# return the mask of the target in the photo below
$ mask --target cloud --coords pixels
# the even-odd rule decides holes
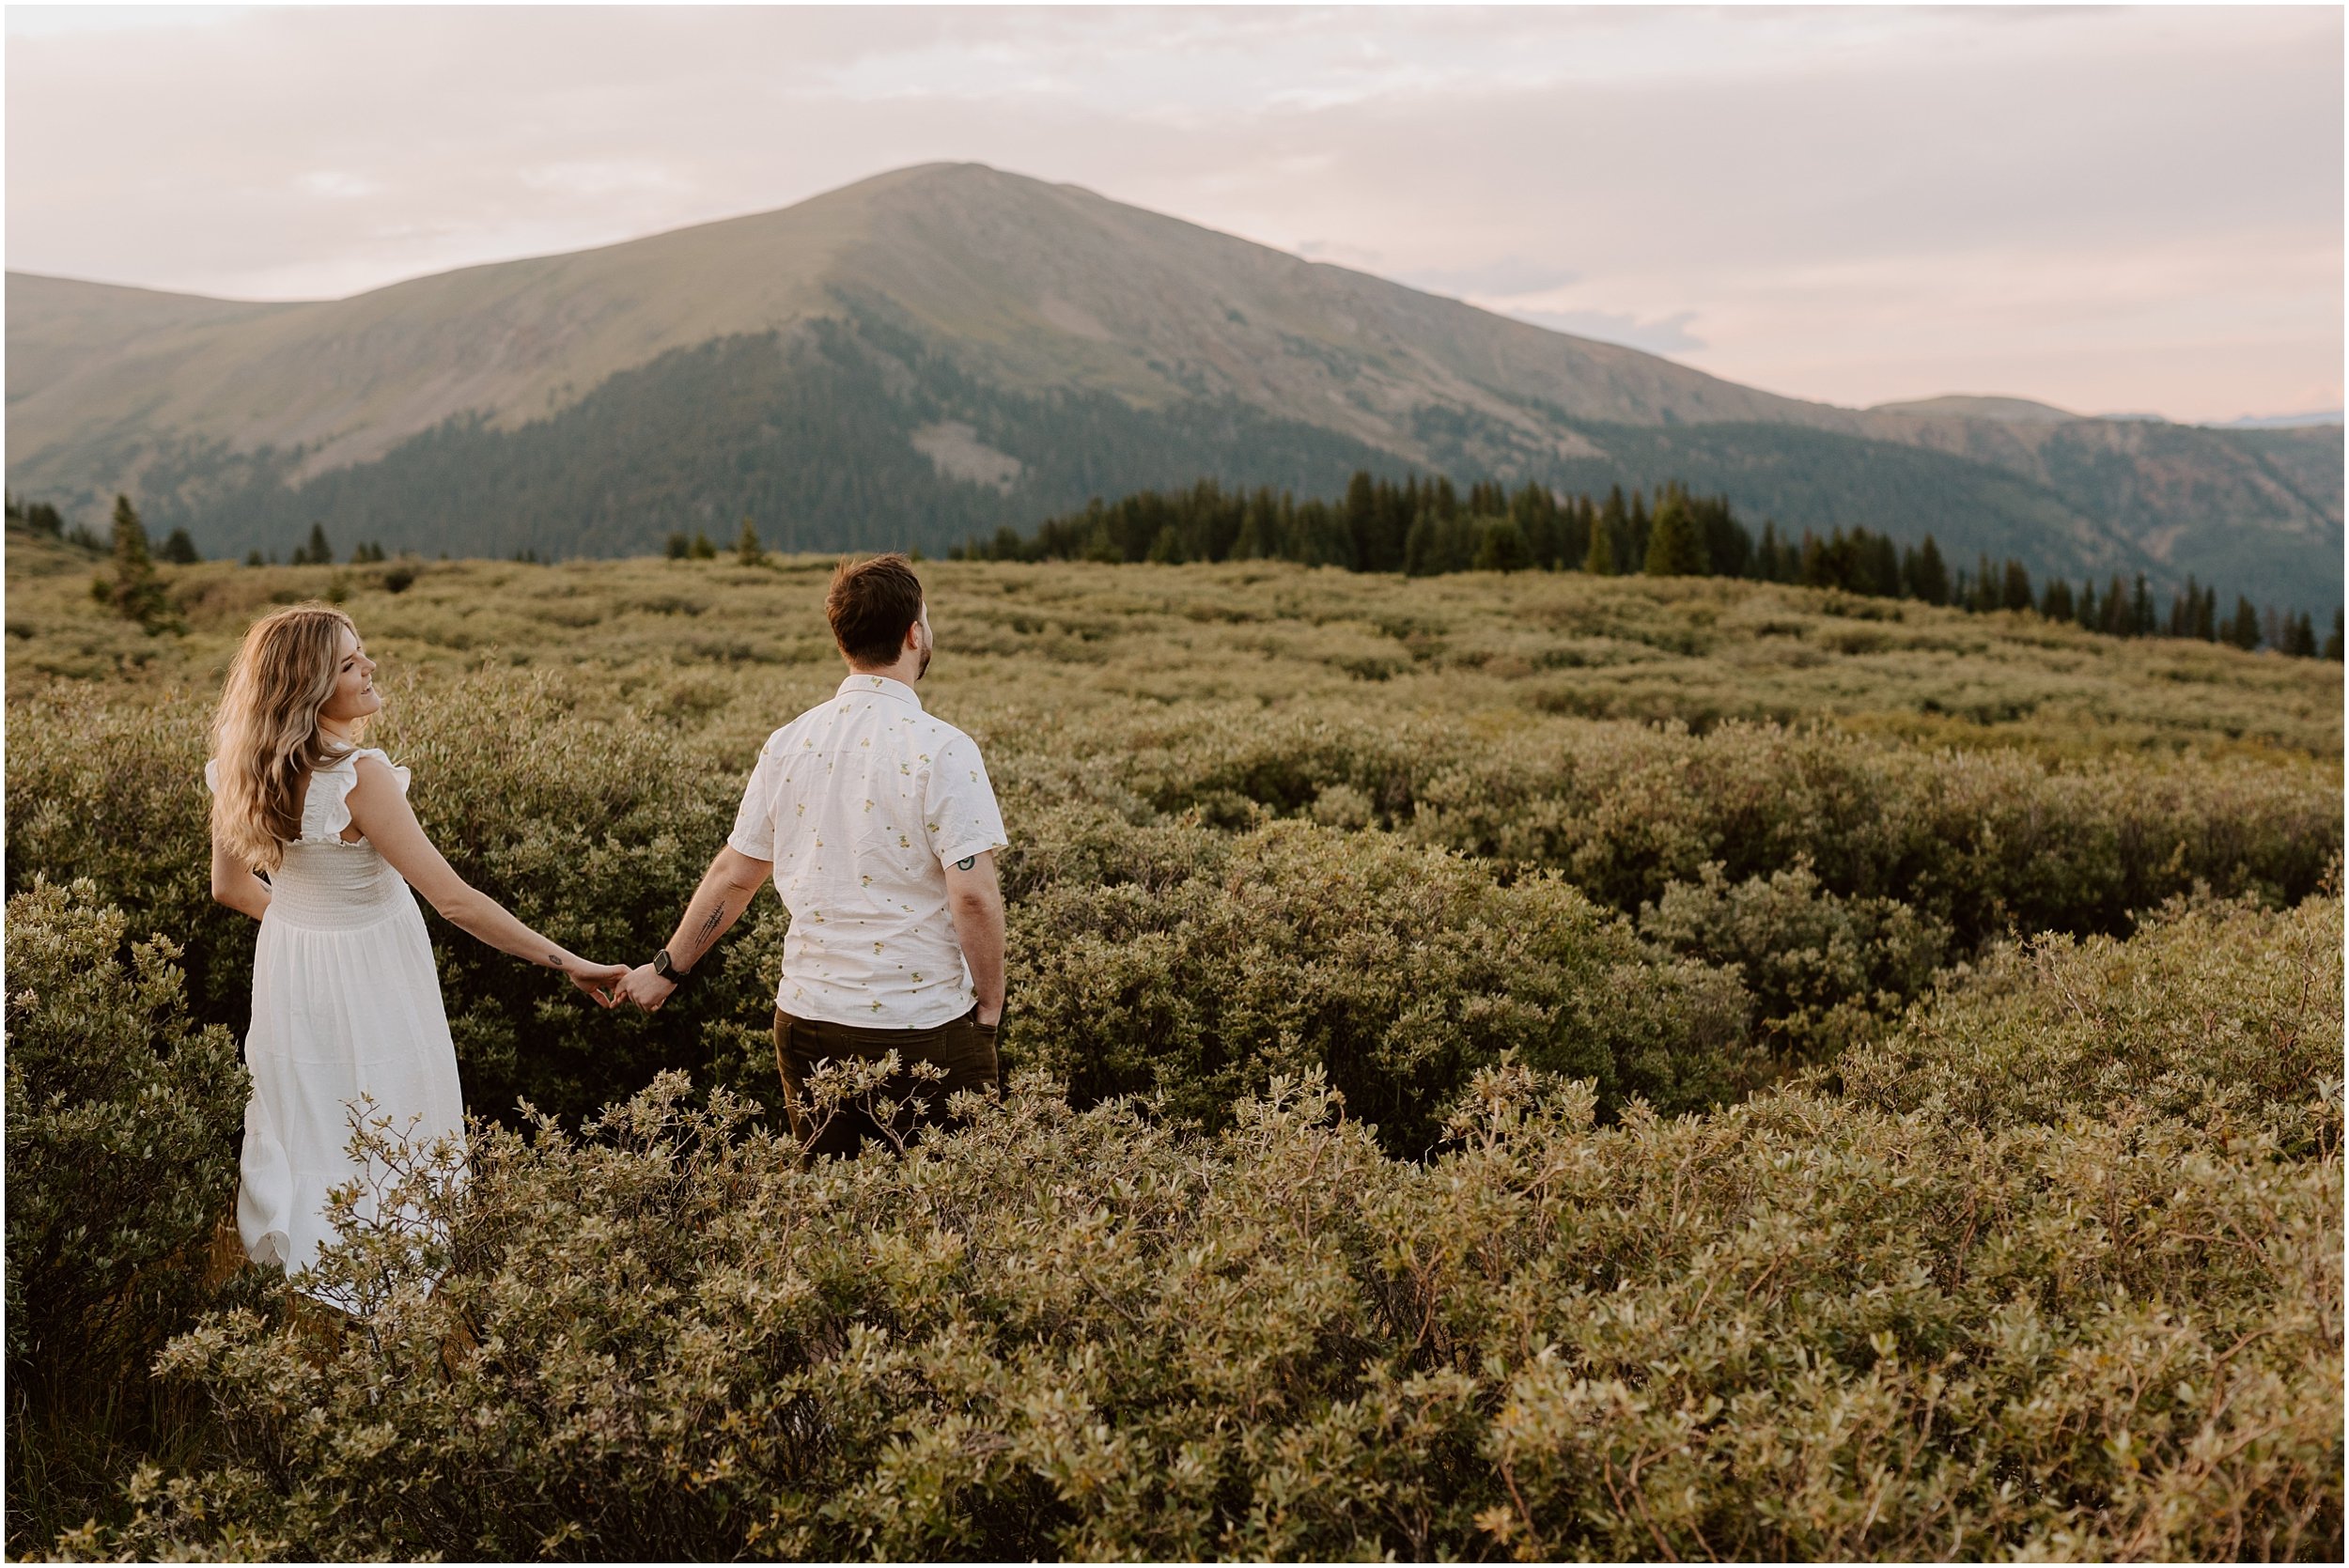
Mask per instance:
[[[1509,299],[1552,292],[1579,281],[1579,273],[1552,263],[1512,256],[1462,268],[1426,269],[1407,273],[1400,280],[1431,291],[1469,298]]]
[[[1697,313],[1684,310],[1657,319],[1641,320],[1628,314],[1586,310],[1552,311],[1512,308],[1505,313],[1517,318],[1569,334],[1622,345],[1664,356],[1705,349],[1706,343],[1687,331]]]
[[[1314,239],[1297,242],[1291,247],[1296,254],[1309,259],[1366,271],[1380,269],[1385,259],[1381,252],[1341,241]]]
[[[2162,407],[2182,419],[2340,404],[2342,331],[2342,14],[2338,8],[266,8],[88,28],[8,9],[7,184],[11,267],[234,297],[319,297],[470,264],[570,250],[786,205],[890,168],[940,159],[986,162],[1561,327],[1666,353],[1767,389],[1852,405],[1984,386],[2077,408]]]

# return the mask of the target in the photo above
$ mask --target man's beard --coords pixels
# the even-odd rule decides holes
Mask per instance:
[[[920,663],[917,669],[917,680],[925,675],[930,663],[933,649],[931,645],[926,644],[920,650]]]

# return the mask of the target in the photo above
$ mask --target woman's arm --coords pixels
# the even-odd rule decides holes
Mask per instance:
[[[346,800],[353,822],[382,856],[445,918],[487,944],[538,966],[559,970],[603,1006],[612,1006],[611,986],[628,973],[626,966],[595,964],[577,956],[521,922],[495,900],[469,885],[450,866],[424,832],[389,767],[375,756],[356,758],[357,782]]]
[[[235,855],[215,841],[212,848],[211,866],[211,895],[216,902],[258,920],[264,918],[272,897],[270,887]]]

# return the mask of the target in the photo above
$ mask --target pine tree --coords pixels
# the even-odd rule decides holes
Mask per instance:
[[[2117,574],[2110,578],[2103,604],[2101,629],[2109,635],[2125,636],[2130,634],[2131,622],[2126,589]]]
[[[688,551],[690,558],[699,560],[709,560],[716,558],[717,551],[715,546],[703,532],[696,529]]]
[[[1635,486],[1630,495],[1630,505],[1622,537],[1618,541],[1619,570],[1637,571],[1645,559],[1652,520],[1641,492]]]
[[[2137,575],[2129,611],[2129,635],[2148,638],[2155,632],[2157,623],[2153,598],[2145,577],[2141,573]]]
[[[156,571],[143,522],[127,495],[118,495],[112,518],[112,553],[115,574],[111,582],[101,577],[92,582],[93,597],[152,634],[177,625]]]
[[[333,561],[332,551],[321,523],[315,521],[305,543],[296,548],[289,559],[292,565],[330,565]]]
[[[1626,519],[1624,496],[1620,486],[1611,487],[1593,527],[1582,568],[1593,575],[1610,576],[1616,573],[1618,567],[1616,548],[1618,535],[1624,527]]]
[[[2184,590],[2173,597],[2168,619],[2167,635],[2173,638],[2186,638],[2195,635],[2196,620],[2201,601],[2200,588],[2193,575],[2189,574]]]
[[[1265,544],[1261,520],[1266,511],[1257,502],[1252,502],[1244,513],[1239,530],[1224,558],[1233,561],[1251,561],[1269,556]],[[1260,498],[1266,493],[1260,489],[1258,493]]]
[[[742,520],[735,549],[739,564],[747,567],[764,565],[766,557],[753,519],[747,514]]]
[[[2282,651],[2289,657],[2313,659],[2317,657],[2319,649],[2311,617],[2305,612],[2295,614],[2287,614],[2285,621],[2285,634]]]
[[[2067,581],[2060,577],[2048,579],[2045,586],[2039,612],[2048,621],[2060,623],[2071,621],[2075,613],[2073,594]]]
[[[1946,564],[1932,535],[1928,533],[1921,539],[1906,572],[1909,596],[1930,605],[1947,605],[1950,598],[1950,582]]]
[[[2261,628],[2258,611],[2247,598],[2238,595],[2238,604],[2226,629],[2224,640],[2237,647],[2248,651],[2256,649],[2261,643]]]
[[[160,555],[163,561],[177,565],[192,565],[200,562],[202,558],[186,529],[182,527],[175,527],[161,549]]]
[[[1514,520],[1502,517],[1486,519],[1481,524],[1480,536],[1472,566],[1473,569],[1506,573],[1525,569],[1532,562],[1521,530]],[[1466,520],[1473,524],[1475,520]]]
[[[1436,520],[1429,512],[1422,511],[1414,519],[1406,536],[1404,571],[1413,577],[1432,575],[1439,569]]]
[[[1358,554],[1368,560],[1379,560],[1383,552],[1379,548],[1385,520],[1377,485],[1366,471],[1356,470],[1339,504],[1339,510],[1348,536]]]
[[[1578,570],[1585,568],[1596,516],[1595,505],[1588,495],[1579,495],[1560,508],[1557,565],[1561,569]]]
[[[2323,646],[2321,657],[2336,663],[2343,662],[2344,654],[2344,622],[2342,610],[2337,609],[2333,627]]]
[[[1869,534],[1865,529],[1859,531],[1867,537],[1862,558],[1862,569],[1867,584],[1865,591],[1875,597],[1897,598],[1903,596],[1903,578],[1898,549],[1888,535]]]
[[[1747,576],[1751,569],[1754,549],[1752,537],[1747,528],[1736,520],[1726,496],[1719,495],[1700,501],[1691,500],[1688,504],[1703,540],[1708,575],[1735,579]]]
[[[2092,580],[2085,580],[2077,602],[2077,622],[2083,629],[2095,630],[2102,629],[2102,613]]]
[[[1648,545],[1644,559],[1644,571],[1649,576],[1703,575],[1707,566],[1703,540],[1686,497],[1675,488],[1669,488],[1661,494],[1650,527]]]
[[[2004,564],[2001,590],[2001,608],[2012,611],[2028,611],[2033,608],[2033,595],[2027,570],[2019,561],[2010,558]]]
[[[1509,513],[1524,538],[1533,565],[1543,569],[1556,569],[1560,563],[1559,509],[1555,497],[1546,486],[1528,482],[1509,503]]]
[[[257,547],[248,551],[244,564],[247,567],[257,567],[266,564],[264,554]]]

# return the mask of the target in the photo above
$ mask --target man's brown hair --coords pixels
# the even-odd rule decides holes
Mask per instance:
[[[853,664],[875,666],[894,665],[904,651],[907,632],[920,618],[924,603],[923,586],[904,554],[889,553],[859,560],[844,559],[835,569],[827,597],[827,613],[838,645]]]

